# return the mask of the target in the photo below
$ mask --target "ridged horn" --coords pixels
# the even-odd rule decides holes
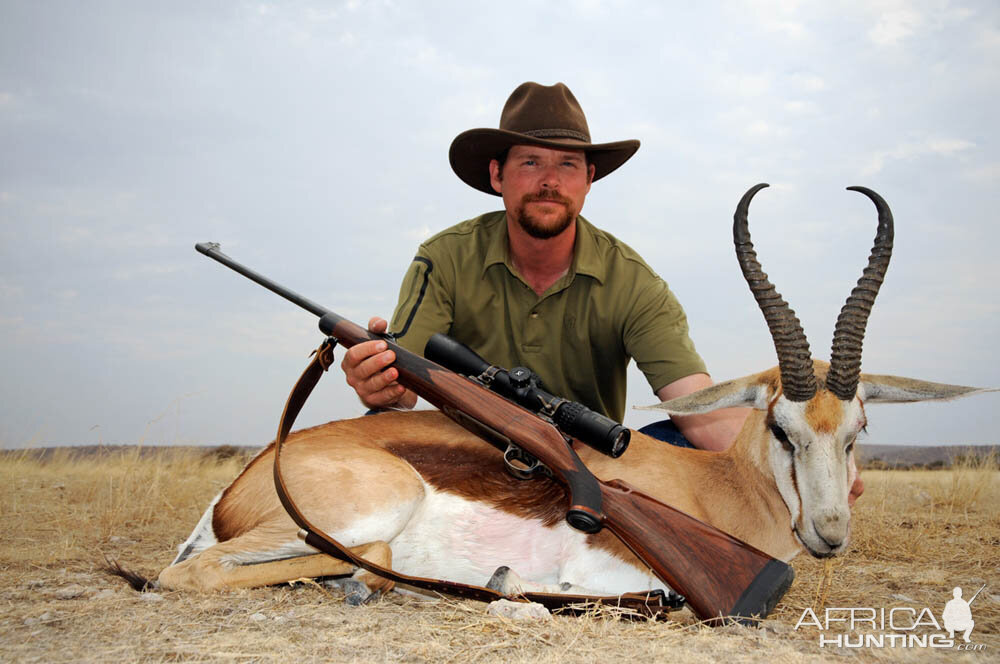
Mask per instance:
[[[862,193],[874,203],[878,213],[878,226],[868,265],[841,311],[836,324],[832,346],[831,363],[826,382],[827,388],[841,400],[852,400],[855,396],[860,375],[863,340],[872,306],[882,284],[891,256],[893,246],[894,230],[892,214],[884,199],[877,193],[864,187],[853,186],[846,189]]]
[[[748,190],[739,202],[734,218],[733,234],[737,257],[744,276],[766,320],[777,353],[782,383],[785,397],[792,401],[807,401],[815,395],[817,388],[808,342],[800,323],[794,312],[776,291],[761,268],[751,241],[748,224],[748,207],[755,193],[770,185],[761,183]]]

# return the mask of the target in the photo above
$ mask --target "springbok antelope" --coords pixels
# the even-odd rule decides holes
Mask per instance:
[[[739,263],[769,326],[780,366],[658,405],[672,414],[702,413],[723,407],[747,406],[753,409],[729,451],[683,450],[635,432],[628,452],[616,460],[584,447],[578,454],[599,479],[620,478],[636,488],[717,527],[786,562],[804,548],[815,557],[835,556],[847,548],[850,528],[848,501],[855,438],[866,423],[865,404],[956,398],[984,390],[860,372],[862,342],[867,320],[890,259],[893,236],[892,214],[878,193],[855,186],[875,204],[880,221],[869,263],[838,318],[830,363],[813,360],[799,321],[762,272],[750,239],[747,216],[751,199],[764,184],[745,193],[735,213],[734,236]],[[481,584],[492,577],[491,586],[502,591],[572,592],[611,595],[664,587],[616,538],[605,532],[586,535],[569,527],[563,519],[564,489],[550,479],[517,480],[504,471],[501,455],[439,412],[395,412],[330,423],[293,433],[283,454],[286,482],[305,514],[319,527],[370,561],[412,575]],[[158,575],[160,588],[206,590],[271,585],[306,577],[354,576],[355,601],[392,584],[311,549],[296,537],[297,528],[279,503],[272,482],[273,444],[260,453],[211,503],[172,564]],[[509,566],[516,574],[493,573]]]

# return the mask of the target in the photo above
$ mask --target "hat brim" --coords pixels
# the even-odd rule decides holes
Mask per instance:
[[[514,145],[535,145],[556,149],[584,150],[587,154],[588,162],[595,167],[594,181],[611,173],[633,156],[640,146],[640,142],[634,139],[609,143],[593,144],[571,139],[542,139],[515,132],[499,129],[482,128],[465,131],[455,138],[449,150],[449,160],[456,175],[468,185],[482,192],[499,196],[492,186],[488,166],[489,162]]]

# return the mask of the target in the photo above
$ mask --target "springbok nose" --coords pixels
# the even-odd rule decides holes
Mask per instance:
[[[813,527],[820,539],[832,549],[836,549],[842,545],[847,537],[849,517],[842,516],[838,511],[825,515],[813,520]]]

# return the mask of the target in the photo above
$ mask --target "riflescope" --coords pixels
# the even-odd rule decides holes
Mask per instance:
[[[462,375],[478,380],[491,390],[533,412],[548,416],[564,433],[613,458],[617,458],[627,449],[630,439],[630,430],[611,419],[592,410],[583,404],[550,394],[541,387],[541,382],[537,375],[525,367],[515,367],[509,371],[491,364],[466,345],[442,333],[435,333],[428,341],[423,354],[426,358]]]

